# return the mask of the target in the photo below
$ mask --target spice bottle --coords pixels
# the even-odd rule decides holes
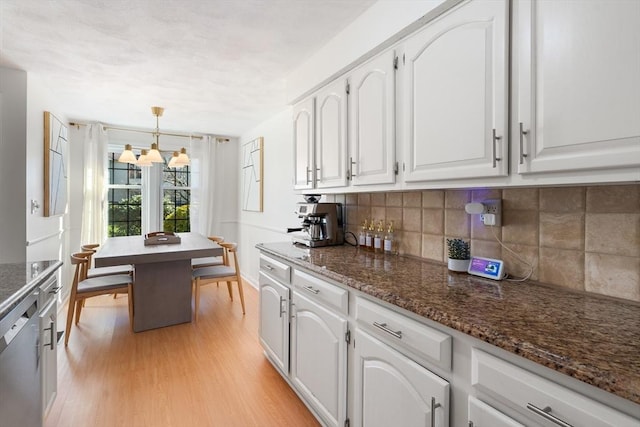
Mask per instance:
[[[393,221],[391,221],[388,226],[387,232],[384,237],[384,242],[383,247],[385,255],[386,254],[393,254],[394,252],[394,248],[396,245],[394,239],[393,225]]]
[[[378,227],[376,232],[374,236],[374,252],[377,253],[383,253],[384,228],[382,219],[378,222]]]
[[[366,242],[367,224],[367,220],[365,219],[361,227],[358,237],[358,246],[361,247],[366,248]]]
[[[369,223],[366,233],[365,241],[366,249],[370,251],[373,251],[373,240],[374,234],[373,232],[374,228],[373,223],[374,225],[374,220],[372,219]]]

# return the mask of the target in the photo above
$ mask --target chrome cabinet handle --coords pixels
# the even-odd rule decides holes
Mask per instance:
[[[311,182],[310,177],[309,179],[309,174],[312,172],[310,168],[307,165],[306,172],[306,184],[310,184]]]
[[[436,403],[436,401],[435,397],[432,397],[431,400],[431,427],[435,427],[435,409],[436,409],[442,406],[440,403]]]
[[[373,325],[376,327],[386,332],[399,339],[402,339],[402,332],[401,330],[397,331],[395,331],[389,328],[388,327],[386,323],[382,323],[376,322],[374,320]]]
[[[523,129],[523,124],[521,121],[519,124],[519,151],[520,149],[519,156],[519,164],[523,164],[524,160],[527,156],[527,155],[524,151],[524,136],[528,134],[530,132]]]
[[[47,329],[50,333],[50,343],[46,345],[50,346],[51,351],[52,350],[54,350],[55,335],[54,326],[54,322],[52,321],[50,321],[50,326],[51,327],[43,329],[46,331]]]
[[[496,133],[496,129],[492,129],[492,152],[493,150],[492,157],[492,167],[496,169],[497,163],[497,161],[501,161],[502,159],[498,157],[497,156],[497,141],[501,140],[502,138],[501,136],[497,136]]]
[[[50,292],[47,293],[56,294],[57,294],[61,288],[61,286],[57,286],[59,287],[55,287],[48,291]]]
[[[355,177],[357,175],[353,173],[353,167],[356,163],[353,159],[353,157],[350,157],[349,160],[350,166],[349,164],[349,169],[350,173],[349,174],[351,178]]]
[[[266,264],[265,266],[264,264],[264,268],[270,271],[272,271],[275,269],[270,265]]]
[[[303,290],[304,289],[314,294],[317,294],[321,291],[318,289],[314,289],[313,287],[309,286],[303,286]]]
[[[285,313],[284,307],[283,303],[287,300],[281,296],[280,297],[280,311],[279,315],[281,319],[282,318],[284,313]]]
[[[527,408],[536,414],[552,422],[557,425],[564,427],[573,427],[572,425],[567,423],[563,421],[551,414],[552,410],[550,406],[546,406],[542,409],[539,408],[531,403],[527,403]]]

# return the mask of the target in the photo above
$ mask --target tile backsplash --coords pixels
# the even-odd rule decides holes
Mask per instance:
[[[346,194],[325,196],[326,201],[342,202],[346,207],[347,230],[357,234],[364,219],[384,220],[385,224],[393,221],[399,243],[399,253],[439,262],[446,262],[446,238],[462,238],[471,242],[472,255],[503,259],[510,275],[520,277],[528,273],[529,267],[517,258],[522,258],[534,265],[532,280],[636,301],[640,301],[640,184],[598,186],[488,189],[440,190]],[[479,215],[468,215],[464,209],[466,203],[483,201],[487,199],[502,199],[502,223],[499,228],[482,225]],[[501,239],[506,248],[500,245],[496,238]]]

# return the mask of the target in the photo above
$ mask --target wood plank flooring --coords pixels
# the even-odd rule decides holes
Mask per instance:
[[[253,287],[245,284],[246,316],[242,316],[236,288],[234,283],[234,302],[230,301],[226,287],[213,285],[203,286],[199,321],[140,333],[133,333],[129,327],[126,296],[103,296],[90,299],[83,310],[79,327],[72,327],[68,348],[61,344],[58,350],[58,395],[45,420],[45,427],[182,426],[198,427],[203,426],[318,426],[317,421],[264,356],[258,337],[258,294]],[[66,320],[61,316],[59,329]]]

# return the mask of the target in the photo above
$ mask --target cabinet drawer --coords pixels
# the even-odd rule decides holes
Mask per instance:
[[[300,290],[305,295],[317,301],[322,302],[332,308],[344,314],[348,314],[348,291],[325,281],[303,272],[294,269],[293,276],[293,280],[294,286]]]
[[[290,283],[291,267],[288,265],[274,259],[263,254],[260,254],[259,262],[260,264],[260,270],[270,276],[283,282],[288,284]]]
[[[524,425],[507,416],[501,412],[471,396],[468,397],[468,409],[469,427],[524,427]]]
[[[605,426],[612,427],[625,427],[638,426],[639,421],[611,408],[517,366],[476,349],[472,349],[472,385],[479,391],[487,394],[515,408],[532,419],[544,425],[550,424],[597,427]]]
[[[452,340],[450,336],[382,306],[359,297],[356,300],[356,319],[361,325],[375,335],[384,338],[417,354],[422,356],[428,361],[446,370],[451,370],[451,356]]]

